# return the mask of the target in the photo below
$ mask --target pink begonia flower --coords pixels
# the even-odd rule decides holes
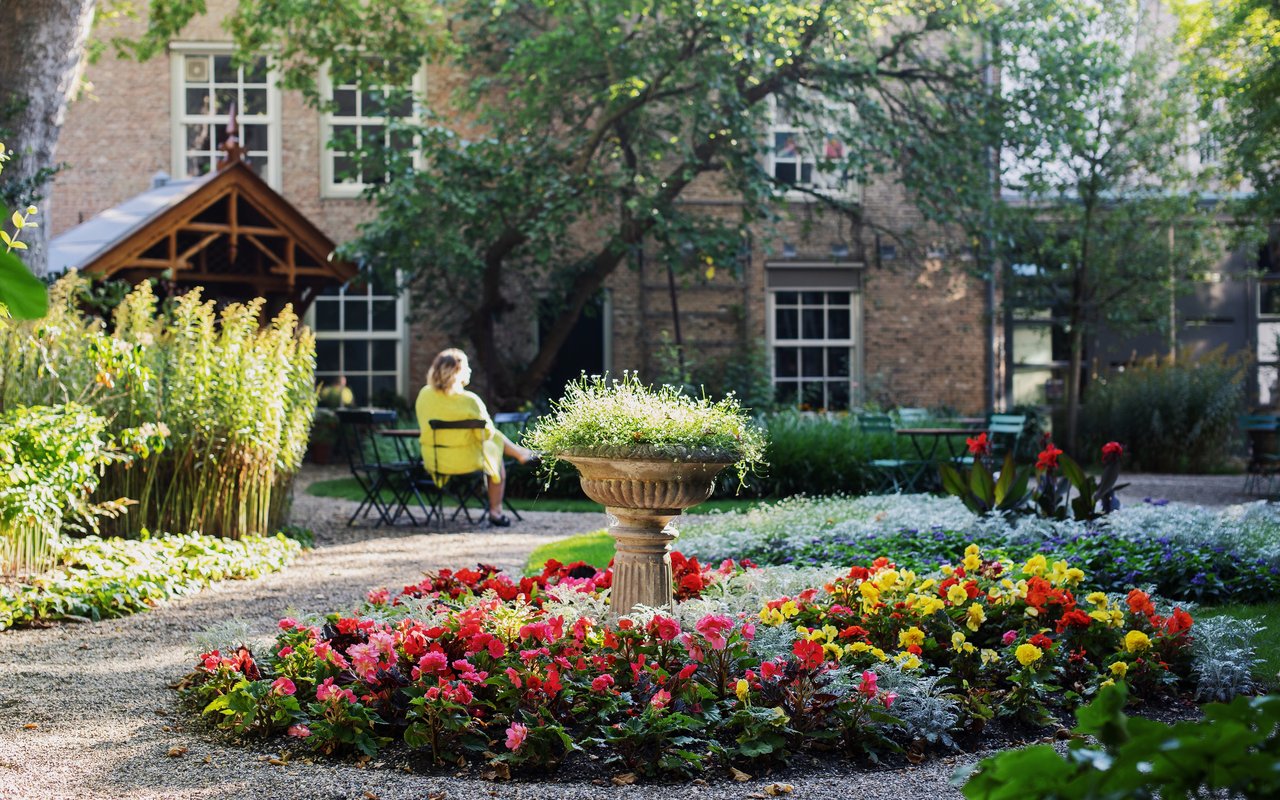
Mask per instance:
[[[348,646],[347,653],[351,659],[352,669],[362,681],[369,682],[375,677],[379,667],[379,653],[377,647],[371,643],[359,643]]]
[[[335,701],[344,699],[348,702],[355,704],[357,699],[354,693],[347,689],[334,685],[333,678],[327,678],[316,690],[317,701],[324,702],[331,700]]]
[[[302,739],[309,737],[312,733],[308,726],[302,724],[296,724],[288,727],[287,734],[290,736]]]
[[[595,678],[592,682],[591,687],[593,692],[602,693],[613,687],[615,683],[614,678],[610,675],[604,674]]]
[[[1012,644],[1017,639],[1018,635],[1016,631],[1010,630],[1003,635],[1002,640],[1003,645],[1007,646]]]
[[[287,677],[280,676],[271,684],[271,692],[276,695],[287,696],[295,694],[296,687],[293,681]]]
[[[677,621],[669,617],[659,615],[654,618],[654,624],[657,635],[663,641],[672,641],[681,631],[679,624]]]
[[[683,667],[678,674],[678,679],[682,680],[686,680],[692,677],[697,670],[699,665],[696,663],[690,663]]]
[[[384,605],[389,602],[390,598],[389,591],[385,588],[371,589],[366,595],[366,599],[370,604],[377,605]]]
[[[286,645],[277,654],[279,658],[284,658],[290,655],[294,652],[294,648],[290,646]]]
[[[671,696],[669,692],[665,690],[659,690],[653,697],[650,702],[650,705],[658,709],[664,708],[670,704]]]
[[[897,693],[891,691],[883,696],[883,702],[886,710],[890,709],[893,703],[898,697]]]
[[[289,617],[279,619],[278,625],[281,630],[289,630],[299,626],[296,620]]]
[[[391,660],[395,660],[397,656],[395,649],[395,636],[391,632],[385,631],[377,631],[370,634],[368,638],[370,644],[377,648],[378,651]]]
[[[858,688],[860,693],[869,698],[874,697],[877,692],[877,683],[878,677],[876,673],[867,669],[862,674],[862,680]]]
[[[695,625],[695,629],[704,637],[714,650],[724,650],[727,645],[727,635],[733,628],[733,623],[731,619],[724,615],[708,614],[699,620]]]
[[[524,724],[516,722],[511,724],[506,731],[506,746],[508,750],[514,751],[518,751],[525,741],[528,734],[528,728]]]

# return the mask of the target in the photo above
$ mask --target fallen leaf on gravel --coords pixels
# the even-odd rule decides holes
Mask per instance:
[[[162,726],[162,731],[169,732],[173,730],[172,726],[167,725],[163,725],[165,726]]]
[[[426,796],[426,800],[446,800],[447,796],[447,792],[443,791],[436,792],[432,792]]]
[[[692,785],[703,787],[708,786],[707,782],[704,779],[698,778],[691,781]]]
[[[745,782],[751,780],[752,776],[734,767],[730,767],[730,772],[732,779],[736,782]]]
[[[510,780],[510,770],[507,764],[502,762],[491,762],[488,769],[481,772],[480,777],[485,780],[491,781],[502,780]]]
[[[167,756],[173,758],[181,757],[188,752],[188,748],[184,746],[173,746],[167,752]]]
[[[284,766],[288,764],[287,760],[276,758],[270,758],[266,760],[269,764],[277,766]]]
[[[203,763],[207,765],[212,763],[212,757],[207,755],[203,758]]]
[[[792,793],[794,788],[791,784],[773,783],[764,787],[764,792],[767,796],[774,797]]]
[[[40,726],[36,723],[28,723],[23,726],[24,729],[29,730],[37,729]]]
[[[378,795],[371,791],[365,791],[363,797],[367,800],[380,800]]]
[[[637,779],[635,773],[629,772],[610,777],[614,786],[622,786],[631,785],[635,783]]]

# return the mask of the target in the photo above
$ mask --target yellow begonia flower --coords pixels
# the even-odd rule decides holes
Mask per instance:
[[[1100,687],[1104,687],[1113,686],[1115,683],[1115,681],[1111,679],[1107,679],[1100,683]]]
[[[748,682],[744,679],[740,679],[736,682],[735,689],[735,693],[740,701],[745,701],[748,695],[750,688]]]
[[[895,655],[894,660],[902,669],[915,669],[921,666],[922,662],[915,654],[904,651]]]
[[[966,627],[970,630],[976,632],[982,623],[986,621],[985,611],[979,603],[972,603],[966,611]]]
[[[914,626],[904,631],[900,631],[899,636],[899,646],[904,649],[912,645],[921,646],[925,640],[925,633],[919,628]]]
[[[887,660],[888,658],[884,651],[882,649],[873,647],[870,652],[875,657],[882,662]]]
[[[945,605],[941,599],[934,597],[922,597],[916,608],[919,613],[924,616],[929,616],[934,614],[943,609]]]
[[[965,589],[959,585],[954,585],[948,589],[947,600],[953,605],[960,605],[968,601],[968,595]]]
[[[954,650],[961,653],[971,653],[976,650],[975,646],[967,642],[965,635],[958,631],[953,633],[951,641],[951,645]]]
[[[1015,656],[1022,666],[1029,666],[1039,661],[1043,655],[1043,651],[1039,647],[1027,643],[1018,646],[1015,652]]]
[[[954,572],[954,568],[949,565],[944,564],[940,568],[941,573],[945,576],[950,577]]]
[[[871,646],[865,642],[857,641],[847,646],[846,651],[856,654],[871,650]]]
[[[876,586],[882,591],[892,588],[898,581],[900,576],[896,570],[888,569],[878,575],[875,579]]]
[[[843,657],[844,649],[839,645],[834,643],[828,642],[823,647],[825,653],[830,655],[832,660],[838,661]]]
[[[976,555],[966,555],[963,561],[963,565],[967,573],[971,575],[979,570],[981,566],[981,559]]]
[[[1127,662],[1123,661],[1117,661],[1110,666],[1110,671],[1114,676],[1122,678],[1126,676],[1129,666]]]
[[[918,592],[925,592],[933,588],[937,583],[936,579],[929,578],[919,584],[917,588]]]
[[[1128,632],[1125,636],[1124,641],[1125,648],[1128,652],[1132,653],[1147,649],[1152,645],[1148,635],[1140,631],[1133,630]]]
[[[1055,585],[1060,585],[1065,582],[1067,573],[1069,568],[1067,562],[1059,560],[1053,563],[1051,573],[1049,577],[1050,582]]]
[[[1022,570],[1024,574],[1035,576],[1042,575],[1048,568],[1047,561],[1043,554],[1037,554],[1027,561]]]
[[[1067,570],[1066,577],[1066,582],[1071,585],[1075,586],[1082,582],[1085,577],[1084,571],[1074,567]]]
[[[964,553],[966,557],[973,556],[977,556],[981,553],[980,548],[976,543],[971,543],[965,549]]]
[[[1102,609],[1106,609],[1109,603],[1107,595],[1102,592],[1092,592],[1086,596],[1086,601],[1093,605],[1097,606]]]
[[[999,653],[991,649],[982,649],[980,652],[980,656],[983,666],[1000,660]]]

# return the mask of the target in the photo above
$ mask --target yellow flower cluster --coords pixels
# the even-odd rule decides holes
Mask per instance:
[[[1031,666],[1042,658],[1044,654],[1042,649],[1029,643],[1025,643],[1018,646],[1015,651],[1015,656],[1019,663],[1025,667]]]
[[[788,620],[799,614],[799,609],[794,600],[787,599],[781,606],[772,608],[767,606],[760,611],[760,618],[763,623],[768,625],[775,626],[783,624]]]

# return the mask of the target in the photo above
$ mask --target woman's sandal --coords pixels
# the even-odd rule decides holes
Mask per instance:
[[[489,524],[494,527],[508,527],[512,524],[510,518],[503,514],[496,517],[489,513],[488,518]]]

